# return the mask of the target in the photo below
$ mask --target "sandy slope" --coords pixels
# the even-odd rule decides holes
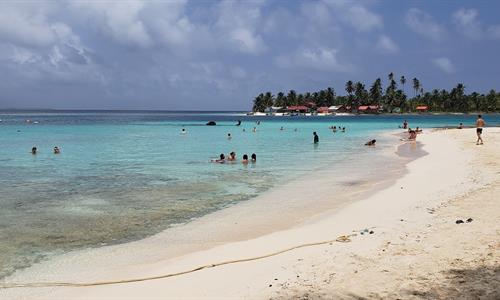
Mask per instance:
[[[500,208],[499,195],[500,129],[485,129],[485,146],[474,145],[474,130],[462,130],[449,130],[423,134],[419,136],[429,154],[408,164],[409,172],[390,187],[312,223],[245,241],[223,245],[172,260],[155,262],[132,272],[116,269],[113,278],[140,278],[185,270],[201,265],[263,255],[301,244],[334,239],[341,235],[355,234],[348,243],[336,242],[298,249],[264,259],[221,266],[177,277],[123,284],[88,287],[41,288],[28,290],[25,298],[64,299],[111,299],[220,298],[266,299],[271,298],[389,298],[394,299],[435,298],[498,299],[499,273]],[[474,218],[471,223],[455,224],[456,219],[465,219]],[[373,234],[359,234],[363,229],[374,230]],[[380,176],[384,176],[384,170],[380,170]]]

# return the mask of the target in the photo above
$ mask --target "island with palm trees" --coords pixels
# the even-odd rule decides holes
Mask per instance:
[[[413,92],[412,98],[407,96],[405,88],[407,81],[404,75],[397,80],[392,72],[388,76],[388,84],[384,90],[381,78],[377,78],[371,85],[368,90],[363,82],[347,81],[345,85],[346,95],[337,95],[332,87],[315,92],[298,93],[294,90],[290,90],[287,94],[280,92],[274,95],[270,92],[262,93],[255,97],[252,114],[282,115],[299,114],[324,115],[340,113],[389,113],[440,112],[447,113],[458,112],[462,113],[475,112],[498,112],[500,108],[500,93],[492,89],[486,95],[475,92],[466,95],[464,84],[459,83],[450,91],[443,89],[439,90],[425,91],[419,79],[415,78],[411,80]]]

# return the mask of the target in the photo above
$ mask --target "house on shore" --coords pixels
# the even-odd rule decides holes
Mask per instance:
[[[358,107],[358,112],[361,113],[368,113],[375,114],[379,113],[380,107],[379,105],[362,105]]]
[[[291,113],[308,113],[310,112],[310,108],[306,106],[302,105],[298,105],[296,106],[287,106],[286,110]]]
[[[416,107],[416,111],[420,113],[423,113],[428,112],[428,106],[426,105],[420,105]]]

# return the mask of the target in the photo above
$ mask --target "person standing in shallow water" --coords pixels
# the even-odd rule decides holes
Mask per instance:
[[[485,122],[482,118],[482,115],[478,115],[478,117],[476,121],[476,129],[477,137],[476,145],[482,145],[483,143],[482,137],[483,127],[485,126]]]
[[[319,142],[319,137],[316,132],[313,132],[314,139],[313,137],[314,144],[318,144]]]

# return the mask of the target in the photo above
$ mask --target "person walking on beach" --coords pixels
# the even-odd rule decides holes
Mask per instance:
[[[319,142],[319,137],[316,132],[313,132],[314,140],[313,138],[314,144],[318,144]]]
[[[476,129],[477,137],[476,145],[482,145],[483,143],[482,137],[483,127],[485,126],[485,122],[482,118],[482,115],[478,115],[478,117],[476,121]]]

